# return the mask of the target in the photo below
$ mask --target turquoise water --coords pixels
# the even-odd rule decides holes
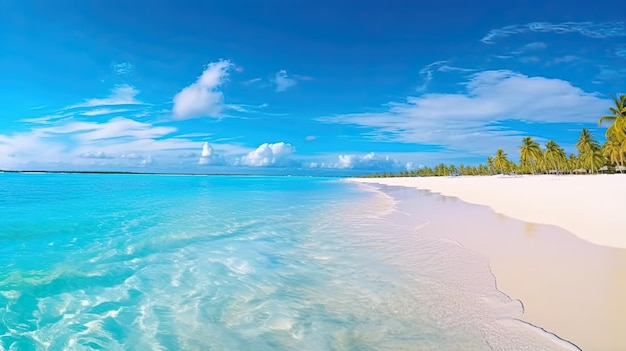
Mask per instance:
[[[415,223],[399,223],[393,219],[393,201],[381,193],[336,180],[320,178],[46,174],[6,174],[0,176],[0,350],[492,350],[556,350],[572,348],[549,334],[515,319],[523,312],[522,304],[498,291],[486,261],[450,241],[421,239],[412,234]]]

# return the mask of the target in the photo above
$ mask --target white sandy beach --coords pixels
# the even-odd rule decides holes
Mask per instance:
[[[517,176],[434,177],[388,178],[362,178],[354,179],[360,182],[410,187],[428,190],[447,196],[457,197],[465,202],[488,206],[498,213],[527,222],[541,224],[556,225],[591,243],[619,248],[626,248],[626,216],[624,212],[626,197],[626,174],[603,175]]]
[[[431,222],[426,226],[415,230],[417,235],[445,237],[457,241],[465,247],[486,257],[489,261],[499,289],[524,304],[524,314],[519,318],[554,333],[586,350],[626,350],[626,339],[623,334],[626,327],[626,219],[623,213],[623,201],[626,197],[626,175],[597,175],[564,176],[481,177],[360,178],[353,181],[404,187],[411,198],[416,199],[404,210]],[[423,192],[409,192],[413,188],[427,190],[447,196],[438,201],[428,201]],[[494,215],[489,208],[503,216]],[[470,206],[463,202],[483,206]]]

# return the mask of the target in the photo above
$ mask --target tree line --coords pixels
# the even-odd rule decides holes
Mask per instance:
[[[587,129],[583,128],[575,145],[577,153],[567,155],[563,148],[553,140],[548,140],[543,147],[530,136],[524,137],[519,148],[519,158],[518,162],[511,161],[503,149],[498,148],[495,155],[487,157],[486,164],[472,165],[447,165],[442,163],[434,167],[422,167],[416,170],[396,172],[387,172],[364,175],[360,177],[403,177],[426,176],[474,175],[517,174],[593,174],[602,172],[611,173],[618,172],[622,173],[626,171],[626,95],[622,94],[613,98],[614,106],[609,108],[610,114],[600,117],[597,125],[609,124],[605,134],[606,141],[601,145]]]

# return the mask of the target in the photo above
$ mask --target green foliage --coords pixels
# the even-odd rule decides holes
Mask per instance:
[[[596,141],[588,129],[583,128],[576,143],[577,155],[571,153],[568,157],[563,149],[553,139],[546,142],[544,150],[531,136],[527,136],[522,139],[522,144],[518,147],[520,155],[518,164],[509,160],[503,149],[498,148],[494,156],[488,156],[485,164],[470,166],[462,164],[458,166],[452,164],[448,165],[441,163],[433,168],[427,167],[422,167],[416,170],[393,173],[388,173],[364,175],[360,177],[397,177],[452,176],[456,175],[465,176],[504,174],[515,172],[519,174],[582,173],[597,173],[604,169],[612,172],[618,168],[621,172],[626,171],[626,95],[621,94],[613,98],[614,106],[609,108],[610,114],[599,118],[598,125],[609,123],[605,136],[607,140],[603,145]]]

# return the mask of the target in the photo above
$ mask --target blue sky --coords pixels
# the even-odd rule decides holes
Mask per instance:
[[[610,95],[626,91],[626,3],[613,1],[436,1],[295,1],[291,0],[249,1],[38,1],[0,0],[0,169],[103,170],[195,172],[249,172],[340,173],[401,170],[440,162],[477,164],[501,146],[515,160],[522,136],[531,135],[542,143],[553,138],[571,153],[581,127],[589,128],[602,143],[605,129],[597,126],[597,118],[609,111]]]

